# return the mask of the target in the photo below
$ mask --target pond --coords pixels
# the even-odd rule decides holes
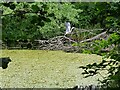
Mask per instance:
[[[94,77],[83,78],[83,75],[81,74],[83,70],[79,68],[79,66],[84,65],[95,62],[98,63],[102,60],[102,57],[94,54],[89,54],[71,53],[66,53],[62,51],[56,51],[38,50],[2,50],[2,55],[1,53],[0,57],[10,57],[12,60],[12,62],[10,62],[8,67],[9,68],[5,69],[0,68],[1,77],[3,77],[0,79],[1,81],[1,87],[6,88],[47,88],[65,88],[72,87],[76,85],[86,85],[95,84],[95,85],[99,82],[96,80],[103,78],[99,75],[97,75],[93,78]],[[102,75],[106,75],[106,73],[102,71]]]

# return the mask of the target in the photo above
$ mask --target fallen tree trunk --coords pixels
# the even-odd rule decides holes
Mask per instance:
[[[106,32],[107,31],[103,32],[91,38],[83,40],[84,41],[75,41],[68,37],[64,36],[58,36],[51,38],[48,40],[36,40],[33,42],[38,44],[34,44],[34,46],[38,46],[38,49],[47,50],[61,50],[69,52],[71,52],[75,51],[75,52],[79,50],[80,48],[80,47],[75,45],[74,47],[72,44],[73,43],[78,43],[91,42],[91,44],[93,40],[97,40],[101,38],[105,39],[107,35]],[[83,48],[85,47],[81,47],[81,49]]]
[[[90,42],[94,40],[99,40],[101,37],[105,39],[107,37],[107,33],[106,35],[107,31],[106,31],[104,32],[103,32],[91,38],[83,40],[84,41],[80,41],[80,43],[86,42]]]

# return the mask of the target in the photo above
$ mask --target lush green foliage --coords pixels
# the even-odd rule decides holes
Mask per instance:
[[[77,23],[78,21],[76,17],[77,17],[78,13],[82,11],[83,10],[78,9],[74,9],[74,5],[73,5],[70,3],[41,3],[43,2],[29,3],[22,2],[20,3],[5,3],[2,5],[3,9],[3,15],[2,19],[3,23],[3,40],[8,39],[14,40],[25,39],[48,39],[55,36],[60,35],[64,35],[64,33],[65,29],[64,24],[67,20],[72,22]]]
[[[120,87],[120,35],[119,35],[115,33],[114,33],[112,34],[111,34],[109,38],[107,39],[109,40],[96,41],[94,47],[93,45],[94,49],[91,51],[88,52],[99,54],[104,55],[103,61],[101,63],[97,64],[98,63],[88,64],[87,66],[83,66],[79,67],[84,69],[84,70],[83,74],[87,74],[87,76],[85,77],[92,76],[93,76],[97,74],[101,74],[98,72],[101,70],[107,69],[108,73],[108,76],[103,78],[105,79],[102,82],[100,79],[100,82],[104,85],[109,87],[107,88],[114,88],[118,87],[116,88]],[[100,53],[101,49],[104,48],[111,46],[113,45],[112,50],[111,48],[110,52],[105,53],[104,51],[104,53]],[[109,58],[112,60],[107,60]]]
[[[86,10],[80,13],[80,15],[85,15],[85,17],[81,16],[82,17],[78,18],[81,22],[82,23],[83,20],[84,24],[85,25],[81,24],[81,28],[83,26],[89,25],[88,26],[88,27],[96,25],[98,27],[106,28],[107,33],[110,35],[108,39],[106,40],[97,40],[89,44],[88,43],[78,44],[80,43],[76,44],[79,45],[81,49],[81,47],[86,47],[86,45],[90,48],[84,49],[82,49],[83,52],[88,53],[93,53],[101,55],[105,55],[104,56],[103,60],[104,59],[101,63],[97,64],[97,63],[89,64],[86,66],[79,67],[84,69],[84,70],[83,74],[87,74],[87,76],[85,77],[92,76],[93,76],[97,74],[100,74],[99,71],[104,69],[107,68],[108,73],[108,77],[105,77],[103,81],[100,80],[100,81],[102,84],[111,88],[112,87],[120,87],[120,16],[119,18],[120,11],[119,13],[120,7],[120,3],[87,3],[87,4],[85,3],[81,5],[74,3],[79,6],[77,8],[83,8],[81,9]],[[109,49],[108,52],[103,52],[100,50],[108,48]],[[109,61],[106,60],[106,58],[110,58],[111,60]],[[113,58],[115,61],[112,60]],[[91,24],[91,25],[89,24],[90,22]],[[85,8],[87,9],[82,9]],[[99,33],[98,31],[97,33]]]
[[[101,63],[97,64],[98,63],[88,64],[86,67],[84,66],[79,67],[84,69],[84,70],[83,74],[87,74],[87,76],[93,76],[97,74],[100,74],[99,71],[104,69],[107,68],[108,73],[108,77],[104,77],[104,80],[100,82],[102,83],[102,84],[111,88],[111,87],[113,88],[114,86],[114,88],[118,87],[119,89],[120,85],[120,17],[118,17],[120,12],[119,11],[120,7],[120,3],[107,3],[105,4],[106,8],[104,7],[104,3],[102,8],[101,4],[97,9],[99,9],[99,14],[103,15],[102,16],[102,21],[104,25],[104,27],[109,28],[107,31],[109,35],[110,34],[109,38],[106,40],[96,40],[92,46],[90,47],[93,49],[89,50],[84,50],[89,53],[93,53],[97,54],[104,55],[104,59]],[[109,52],[101,52],[101,49],[105,49],[106,48],[110,49]],[[106,60],[106,58],[110,58],[111,60],[109,61]],[[113,58],[115,60],[112,60]],[[99,2],[98,4],[100,4]]]
[[[13,40],[14,41],[23,39],[28,39],[32,40],[37,39],[48,39],[55,36],[60,35],[64,35],[65,29],[64,23],[67,21],[69,21],[75,26],[79,28],[89,28],[87,29],[94,28],[104,28],[109,27],[109,28],[113,26],[118,27],[120,22],[118,18],[119,18],[119,3],[106,3],[108,2],[100,3],[101,2],[97,3],[93,2],[87,3],[51,3],[45,2],[47,3],[39,2],[30,3],[24,2],[20,2],[18,3],[15,2],[11,3],[1,3],[1,5],[3,9],[3,14],[1,18],[2,18],[3,24],[3,40],[5,41],[9,39]]]

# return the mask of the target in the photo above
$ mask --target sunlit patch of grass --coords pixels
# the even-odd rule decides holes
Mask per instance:
[[[92,54],[91,55],[87,54],[71,53],[66,53],[62,51],[56,51],[38,50],[3,50],[1,55],[0,56],[1,57],[9,57],[13,60],[11,61],[13,62],[9,63],[9,67],[6,69],[5,70],[1,69],[2,77],[2,87],[13,88],[15,87],[18,88],[28,87],[33,88],[33,87],[38,88],[42,87],[43,88],[48,87],[46,88],[65,87],[72,87],[76,85],[81,85],[96,84],[98,78],[100,78],[100,76],[99,75],[93,78],[91,77],[87,78],[83,78],[83,75],[81,74],[82,70],[83,69],[77,68],[81,65],[85,65],[89,63],[98,62],[100,62],[102,58],[102,57]]]

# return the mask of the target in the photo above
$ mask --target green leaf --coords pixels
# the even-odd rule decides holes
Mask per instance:
[[[37,6],[39,5],[32,5],[32,7],[33,11],[37,12],[41,9]]]

